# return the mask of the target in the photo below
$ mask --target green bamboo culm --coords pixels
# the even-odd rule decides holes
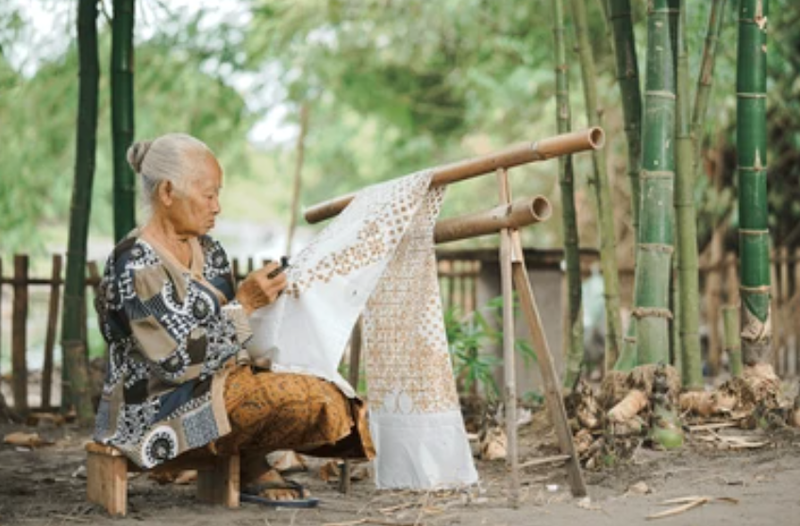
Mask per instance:
[[[637,364],[669,363],[669,320],[672,316],[669,306],[671,259],[673,251],[673,231],[674,155],[675,91],[674,64],[670,31],[670,2],[666,0],[653,0],[649,3],[648,16],[647,58],[643,131],[643,152],[642,156],[640,226],[637,243],[634,309],[632,315],[637,318]]]
[[[632,209],[632,227],[635,237],[639,227],[640,190],[639,175],[641,159],[641,130],[642,108],[641,92],[638,61],[636,51],[630,0],[609,0],[608,5],[610,21],[613,33],[617,79],[620,89],[623,106],[624,127],[627,139],[628,163],[628,174],[630,182]]]
[[[702,388],[703,384],[700,339],[699,332],[699,278],[696,215],[693,195],[694,183],[694,166],[693,144],[690,125],[690,86],[688,56],[686,41],[686,9],[685,0],[680,0],[677,39],[675,154],[676,177],[674,202],[675,206],[677,243],[678,296],[676,313],[679,327],[676,357],[680,358],[682,384],[687,388],[694,389]]]
[[[605,352],[605,369],[610,370],[619,357],[622,340],[622,327],[620,315],[619,282],[613,212],[614,208],[611,198],[606,166],[604,149],[593,152],[593,176],[591,181],[594,186],[600,241],[601,267],[603,276],[606,319]],[[576,40],[576,48],[580,60],[588,126],[600,126],[596,89],[597,75],[587,29],[586,0],[571,0]]]
[[[698,173],[701,155],[703,130],[713,78],[718,43],[723,20],[723,16],[726,0],[712,0],[710,7],[702,56],[693,105],[691,129],[694,146],[694,158],[693,162],[695,175]]]
[[[562,218],[564,233],[564,246],[567,280],[568,339],[566,357],[567,355],[563,385],[565,389],[572,389],[580,375],[580,370],[584,355],[583,340],[582,298],[578,231],[577,227],[572,156],[559,157],[559,177],[562,205]],[[566,54],[563,0],[552,0],[552,7],[555,59],[556,89],[556,117],[558,134],[566,133],[571,130],[571,108],[569,98],[569,83],[568,66]]]
[[[737,142],[740,262],[741,290],[741,334],[742,358],[745,366],[768,362],[771,347],[770,298],[770,272],[767,197],[766,108],[766,77],[768,0],[741,0],[740,5],[737,66]]]
[[[135,0],[113,0],[112,47],[110,71],[111,75],[111,107],[114,183],[114,235],[117,242],[126,236],[135,226],[135,176],[126,159],[127,150],[133,142],[134,134],[134,88],[133,84],[134,64],[133,30],[134,24]]]
[[[86,427],[92,424],[94,417],[88,375],[88,365],[86,355],[86,309],[85,286],[86,251],[91,204],[91,197],[95,166],[96,138],[98,107],[99,66],[97,28],[96,24],[98,13],[97,0],[79,0],[78,5],[77,27],[79,59],[79,96],[77,122],[76,160],[70,219],[65,287],[62,314],[62,342],[67,394],[67,399],[74,404],[79,425]],[[66,404],[62,404],[62,410],[67,410]]]

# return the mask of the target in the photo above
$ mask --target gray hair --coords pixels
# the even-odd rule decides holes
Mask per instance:
[[[142,190],[141,201],[145,211],[145,215],[149,217],[158,186],[165,181],[170,181],[180,192],[184,189],[188,178],[194,173],[193,169],[197,160],[196,153],[207,153],[213,156],[213,152],[201,141],[187,134],[171,133],[152,140],[139,141],[130,146],[127,152],[127,160],[134,172],[140,176]]]

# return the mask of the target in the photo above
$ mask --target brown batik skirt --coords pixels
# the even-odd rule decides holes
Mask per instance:
[[[217,442],[216,449],[221,453],[250,450],[267,452],[282,449],[289,449],[316,456],[350,458],[373,458],[375,450],[368,429],[365,404],[360,400],[347,398],[332,382],[308,375],[255,370],[249,366],[236,366],[225,380],[224,400],[232,431]]]

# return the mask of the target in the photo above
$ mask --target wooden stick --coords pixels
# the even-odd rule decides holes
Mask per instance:
[[[361,317],[356,322],[351,333],[350,348],[348,379],[354,390],[358,393],[358,388],[361,350],[362,346],[362,328]],[[345,458],[344,463],[340,476],[340,481],[339,489],[342,494],[349,494],[351,489],[351,461]]]
[[[576,497],[581,497],[587,494],[585,483],[569,426],[558,379],[549,346],[543,328],[524,261],[520,260],[513,265],[515,286],[517,290],[521,308],[531,335],[532,346],[536,354],[544,387],[545,397],[557,435],[561,452],[570,457],[567,463],[568,477],[572,493]],[[514,249],[521,255],[522,249],[518,236],[516,236]]]
[[[563,462],[570,459],[569,455],[556,455],[553,456],[535,459],[524,462],[519,465],[520,468],[524,468],[538,466],[547,464]]]
[[[533,162],[540,161],[563,155],[602,148],[605,141],[604,131],[600,127],[595,127],[547,138],[536,142],[523,143],[485,155],[434,168],[431,186],[442,186],[493,172],[500,168],[509,168]],[[304,214],[306,221],[313,224],[337,215],[353,200],[355,194],[348,194],[312,206],[306,210]]]
[[[500,252],[499,257],[503,303],[502,308],[503,332],[502,336],[504,383],[503,397],[505,405],[507,448],[506,464],[510,471],[509,503],[513,508],[517,508],[519,504],[519,469],[518,462],[516,390],[516,377],[514,347],[515,336],[514,325],[514,305],[512,267],[512,243],[509,228],[501,228],[500,233]],[[511,198],[506,168],[498,168],[497,173],[497,178],[500,206],[509,205]]]
[[[60,304],[60,287],[59,283],[60,279],[62,264],[62,256],[59,254],[54,254],[52,260],[52,281],[49,302],[47,328],[44,352],[44,358],[41,389],[41,405],[42,409],[51,407],[52,376],[53,370],[53,357],[55,341],[57,330],[59,306]]]
[[[28,374],[26,358],[27,341],[26,336],[26,328],[28,309],[28,287],[27,282],[29,266],[29,259],[27,255],[16,255],[14,259],[14,275],[15,279],[14,290],[12,326],[12,361],[14,404],[15,411],[25,414],[28,410],[27,397],[27,390]]]
[[[0,257],[0,386],[2,383],[2,366],[1,368],[2,360],[2,318],[3,320],[2,310],[3,300],[2,302],[3,295],[2,278],[3,270],[2,257]]]

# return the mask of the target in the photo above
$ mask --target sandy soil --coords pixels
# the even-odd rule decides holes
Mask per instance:
[[[321,462],[312,462],[313,468],[290,476],[308,487],[322,501],[316,510],[271,509],[247,502],[234,511],[197,503],[193,485],[159,485],[144,474],[130,480],[128,518],[115,520],[85,500],[85,481],[80,475],[84,461],[83,446],[89,435],[68,426],[41,425],[36,428],[0,424],[0,437],[12,431],[34,431],[56,443],[29,451],[0,444],[0,524],[112,524],[135,523],[145,526],[182,524],[217,525],[339,525],[374,524],[417,525],[487,525],[538,524],[559,525],[589,523],[595,526],[645,523],[647,516],[670,508],[661,504],[664,500],[690,496],[725,497],[737,502],[715,501],[674,516],[654,521],[669,524],[798,525],[800,514],[800,431],[785,429],[768,435],[753,431],[749,437],[770,442],[759,449],[730,451],[700,440],[700,433],[690,435],[682,451],[666,453],[640,448],[629,462],[602,471],[585,473],[591,499],[576,499],[570,495],[563,467],[531,468],[523,470],[520,508],[514,509],[508,506],[506,470],[503,461],[477,462],[481,477],[481,488],[466,492],[424,493],[376,491],[369,480],[355,482],[350,495],[341,495],[333,482],[322,482],[317,469]],[[530,425],[521,430],[521,461],[553,454],[552,437]],[[719,434],[743,434],[742,430],[721,430]]]

